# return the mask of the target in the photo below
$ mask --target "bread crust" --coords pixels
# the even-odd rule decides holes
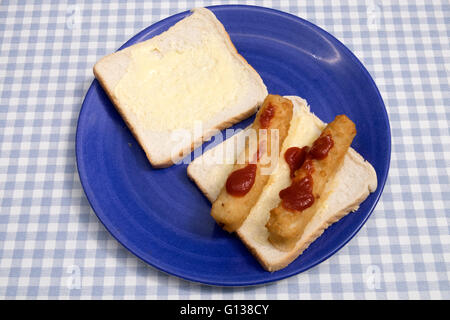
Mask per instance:
[[[190,179],[194,182],[203,194],[211,203],[214,202],[215,199],[214,198],[195,176],[191,169],[193,167],[188,166],[187,170],[187,174]]]

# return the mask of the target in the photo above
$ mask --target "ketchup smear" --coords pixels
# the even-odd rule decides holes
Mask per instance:
[[[295,171],[302,167],[306,171],[306,175],[302,178],[298,180],[294,180],[289,187],[280,191],[279,195],[282,201],[282,206],[286,209],[292,211],[302,211],[311,206],[312,206],[315,200],[313,193],[313,181],[312,174],[314,171],[313,159],[321,160],[327,157],[330,150],[335,144],[330,134],[320,137],[315,141],[310,149],[307,147],[300,148],[294,147],[287,149],[285,153],[285,159],[289,166],[291,171],[291,178],[295,177]]]
[[[287,149],[284,156],[287,164],[289,165],[291,178],[293,178],[296,170],[300,168],[302,166],[306,159],[306,157],[308,153],[309,148],[310,147],[306,146],[302,148],[294,147]]]
[[[293,182],[289,187],[285,189],[280,191],[279,195],[282,200],[282,205],[285,209],[290,210],[301,211],[311,206],[314,202],[314,197],[312,193],[313,184],[313,180],[311,175],[306,175],[305,177],[299,180]]]
[[[271,105],[270,105],[268,106],[267,106],[260,116],[260,123],[262,128],[268,128],[268,127],[270,124],[271,119],[274,117],[275,111],[275,107]]]
[[[334,146],[334,142],[330,134],[318,138],[313,144],[309,152],[309,153],[313,159],[317,159],[319,160],[323,159],[327,156],[330,149]]]
[[[226,189],[229,194],[236,197],[242,197],[248,193],[252,187],[255,181],[257,166],[256,164],[248,164],[247,166],[237,170],[231,173],[228,178],[226,182]]]

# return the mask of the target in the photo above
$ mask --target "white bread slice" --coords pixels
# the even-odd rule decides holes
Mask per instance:
[[[267,94],[267,89],[259,75],[236,50],[223,26],[211,11],[205,8],[192,9],[192,14],[177,23],[165,32],[150,39],[104,57],[94,65],[94,74],[146,154],[153,167],[167,167],[178,161],[219,130],[226,128],[252,115],[262,103]]]
[[[268,240],[268,232],[265,226],[269,217],[270,211],[279,204],[279,191],[290,185],[289,169],[285,161],[278,161],[278,166],[274,171],[256,204],[243,224],[236,232],[238,236],[266,270],[271,271],[281,270],[294,260],[316,239],[320,236],[327,227],[350,212],[355,211],[366,197],[377,188],[377,178],[374,168],[354,150],[350,148],[341,167],[331,182],[327,185],[323,196],[327,198],[315,216],[307,226],[305,232],[297,243],[294,249],[288,252],[281,251],[272,246]],[[207,151],[188,166],[188,175],[198,186],[211,202],[215,200],[233,167],[230,163],[225,165],[210,163],[214,153],[219,153],[220,146],[225,146],[226,150],[233,150],[231,145],[244,134],[239,133],[215,148]],[[294,102],[294,115],[289,133],[282,147],[280,159],[288,147],[309,145],[318,137],[325,126],[323,122],[310,112],[305,100],[298,97],[287,97]],[[227,154],[228,163],[232,157],[231,153]]]

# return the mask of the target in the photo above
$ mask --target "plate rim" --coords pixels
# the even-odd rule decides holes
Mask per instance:
[[[76,165],[81,185],[92,210],[111,236],[116,240],[127,250],[145,263],[166,274],[182,279],[193,282],[212,286],[225,287],[233,287],[256,286],[270,283],[285,279],[304,272],[314,267],[328,259],[344,247],[350,240],[354,238],[359,231],[365,224],[372,214],[382,195],[388,178],[390,168],[392,140],[389,116],[384,101],[378,88],[372,76],[362,63],[350,49],[337,38],[322,28],[307,20],[293,14],[272,8],[253,5],[234,4],[230,5],[213,5],[204,7],[213,10],[235,10],[258,11],[268,12],[279,16],[285,18],[291,19],[298,23],[302,23],[313,29],[324,34],[328,37],[345,52],[348,56],[359,68],[368,79],[374,91],[383,110],[384,121],[387,126],[387,146],[386,169],[382,176],[378,177],[378,184],[373,203],[368,209],[368,212],[365,217],[355,229],[337,246],[319,259],[301,269],[296,269],[291,272],[270,278],[253,281],[227,281],[223,282],[211,281],[181,274],[167,269],[157,263],[145,259],[140,253],[138,248],[132,247],[127,243],[126,239],[120,239],[120,231],[118,234],[110,228],[106,222],[106,216],[100,206],[97,206],[95,199],[95,194],[87,185],[84,179],[88,179],[83,162],[82,147],[80,141],[81,129],[80,131],[82,115],[89,96],[100,86],[99,82],[94,78],[83,100],[78,117],[75,138],[75,147]],[[176,20],[181,16],[186,16],[192,10],[187,10],[169,16],[146,27],[137,33],[120,46],[116,51],[121,50],[133,44],[141,42],[143,37],[151,30],[148,29],[153,29],[172,20]]]

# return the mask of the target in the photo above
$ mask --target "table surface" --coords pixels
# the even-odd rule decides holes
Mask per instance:
[[[371,217],[357,235],[343,249],[326,261],[302,274],[274,283],[255,287],[227,288],[207,286],[172,277],[145,264],[121,246],[106,230],[92,211],[80,183],[75,161],[75,138],[77,119],[84,96],[93,79],[92,67],[99,58],[115,50],[137,32],[167,16],[196,7],[222,3],[218,1],[116,1],[111,2],[33,1],[1,1],[0,10],[0,297],[10,299],[328,299],[450,299],[449,273],[450,257],[449,219],[450,215],[450,122],[449,71],[450,61],[450,5],[448,1],[420,1],[406,5],[385,1],[247,1],[242,3],[271,7],[302,17],[330,32],[352,50],[372,75],[386,104],[392,131],[392,153],[390,173],[383,195]]]

